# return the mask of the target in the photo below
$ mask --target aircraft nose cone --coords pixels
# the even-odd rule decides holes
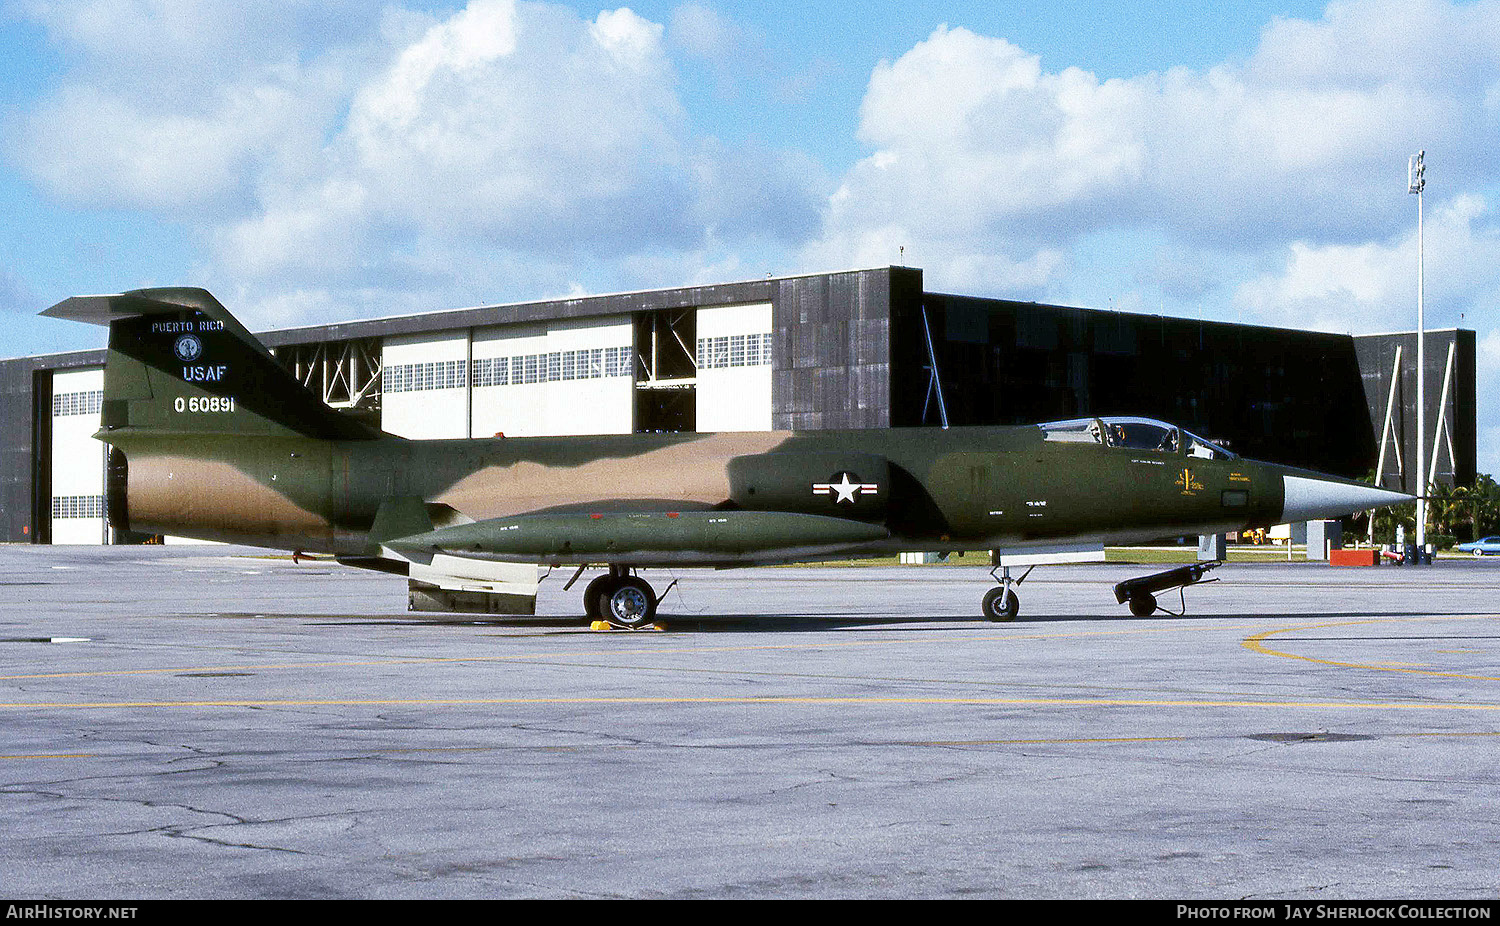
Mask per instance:
[[[1284,505],[1282,523],[1340,517],[1360,511],[1415,501],[1416,497],[1406,494],[1347,482],[1290,475],[1284,475]]]

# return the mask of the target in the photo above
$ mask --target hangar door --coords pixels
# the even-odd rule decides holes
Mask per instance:
[[[50,476],[51,480],[52,542],[56,544],[105,544],[110,541],[105,509],[104,481],[106,446],[92,436],[100,429],[100,409],[103,391],[103,368],[55,372],[53,379]]]

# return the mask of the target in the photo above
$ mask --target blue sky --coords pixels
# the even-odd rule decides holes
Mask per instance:
[[[1500,402],[1491,398],[1500,364],[1500,181],[1500,1],[1362,0],[1334,3],[798,3],[643,2],[626,8],[570,3],[155,0],[0,0],[0,310],[6,323],[0,356],[98,345],[100,332],[34,316],[66,295],[170,284],[207,285],[254,329],[495,302],[897,263],[901,248],[931,289],[1356,333],[1411,328],[1415,301],[1415,207],[1405,188],[1406,157],[1427,149],[1428,323],[1475,328],[1480,340],[1480,469],[1500,471]]]

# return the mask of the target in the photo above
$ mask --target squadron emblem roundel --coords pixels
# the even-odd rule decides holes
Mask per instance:
[[[196,335],[186,334],[178,338],[174,345],[174,353],[179,360],[188,363],[198,359],[203,354],[203,346],[201,341]]]

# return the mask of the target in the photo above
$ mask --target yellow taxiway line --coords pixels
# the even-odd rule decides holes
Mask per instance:
[[[1500,681],[1500,677],[1442,671],[1418,668],[1409,663],[1361,663],[1326,659],[1298,654],[1270,648],[1264,643],[1268,638],[1276,635],[1303,631],[1384,623],[1388,623],[1394,620],[1411,621],[1493,619],[1495,614],[1476,614],[1472,615],[1448,615],[1426,618],[1386,618],[1305,625],[1275,629],[1251,636],[1242,641],[1242,647],[1258,654],[1297,660],[1334,667],[1362,669],[1477,681]]]

